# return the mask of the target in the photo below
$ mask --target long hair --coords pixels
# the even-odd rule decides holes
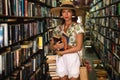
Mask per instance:
[[[72,16],[75,16],[71,18],[73,19],[72,20],[73,22],[77,22],[78,16],[77,18],[75,10],[71,9],[72,13]],[[60,24],[64,24],[65,22],[65,21],[62,17],[61,19],[62,23]],[[60,12],[60,16],[62,16],[62,10],[64,9],[61,9]]]

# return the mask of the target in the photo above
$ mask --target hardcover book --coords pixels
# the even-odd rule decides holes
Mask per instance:
[[[61,37],[53,37],[54,43],[55,44],[60,41],[61,44],[62,40]]]
[[[65,51],[68,47],[68,44],[69,38],[64,32],[62,35],[62,41],[64,44],[64,49]]]
[[[69,38],[64,32],[61,37],[53,37],[54,41],[54,45],[55,44],[60,41],[60,43],[63,43],[64,44],[64,48],[60,50],[64,50],[68,48],[68,44]]]

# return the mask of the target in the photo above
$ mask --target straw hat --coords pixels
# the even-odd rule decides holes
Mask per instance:
[[[76,16],[81,16],[79,15],[84,14],[84,11],[79,8],[75,8],[77,7],[73,4],[73,2],[68,1],[70,2],[67,1],[65,1],[67,2],[63,2],[60,6],[61,7],[56,7],[51,9],[51,13],[55,16],[60,16],[60,10],[63,9],[72,9],[76,11]]]

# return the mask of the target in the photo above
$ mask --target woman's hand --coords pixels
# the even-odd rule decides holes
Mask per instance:
[[[61,43],[59,40],[54,46],[54,47],[56,50],[60,50],[60,49],[64,48],[64,43]]]
[[[63,56],[63,51],[61,51],[57,50],[55,53],[60,56]]]

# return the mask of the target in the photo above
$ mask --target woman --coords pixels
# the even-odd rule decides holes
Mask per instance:
[[[62,38],[62,44],[59,40],[55,45],[54,43],[54,39],[52,38],[50,42],[50,48],[51,50],[55,50],[55,53],[59,55],[57,56],[56,60],[56,64],[57,68],[56,71],[58,75],[60,78],[60,80],[69,80],[67,79],[74,80],[78,80],[79,75],[80,61],[79,57],[78,52],[82,50],[83,39],[83,35],[84,31],[82,28],[81,24],[79,24],[77,23],[76,10],[77,10],[71,2],[67,2],[63,3],[60,7],[53,8],[52,11],[53,12],[55,11],[57,14],[57,10],[59,12],[62,19],[62,24],[54,29],[53,33],[53,37],[57,36],[58,38],[58,36]],[[65,35],[67,36],[64,36]]]

